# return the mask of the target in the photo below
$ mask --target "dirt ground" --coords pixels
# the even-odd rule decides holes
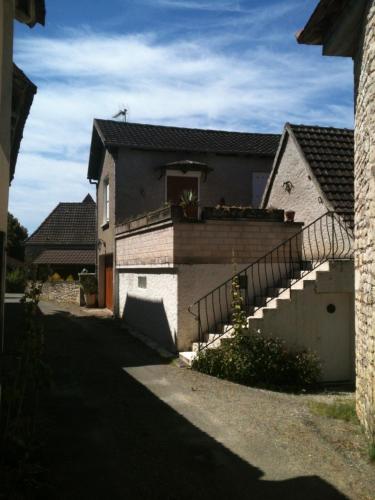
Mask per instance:
[[[90,317],[79,309],[41,303],[46,331],[47,358],[52,369],[52,388],[44,394],[40,417],[39,433],[47,474],[48,494],[41,492],[39,496],[50,500],[183,499],[355,499],[375,499],[375,466],[368,462],[364,438],[358,425],[315,415],[308,406],[311,400],[332,400],[353,395],[290,395],[245,387],[209,377],[162,359],[154,352],[120,328],[118,322],[109,318]]]

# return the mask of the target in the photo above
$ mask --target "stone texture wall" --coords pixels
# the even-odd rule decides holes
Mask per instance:
[[[355,157],[355,196],[356,278],[355,282],[356,292],[356,361],[357,383],[357,409],[359,417],[365,428],[369,438],[375,441],[375,244],[374,240],[375,236],[375,1],[371,0],[369,4],[369,10],[366,14],[360,47],[355,62],[356,104]]]
[[[164,264],[173,263],[173,226],[169,225],[169,227],[164,227],[151,229],[130,234],[126,237],[116,241],[116,266],[147,265]]]
[[[246,264],[254,261],[261,257],[285,240],[291,237],[301,229],[301,224],[263,221],[250,221],[211,220],[201,223],[176,223],[172,226],[166,227],[157,227],[136,233],[129,233],[124,237],[117,240],[116,251],[116,267],[140,265],[181,264],[225,264],[229,263]],[[292,248],[297,252],[297,246]]]
[[[78,281],[69,282],[65,281],[60,282],[47,282],[43,283],[42,290],[41,299],[44,300],[57,302],[62,303],[76,304],[81,305],[81,291],[80,286]]]
[[[326,203],[325,198],[314,176],[309,175],[309,168],[306,161],[296,143],[295,139],[286,132],[285,142],[286,140],[285,148],[282,154],[269,196],[266,207],[271,207],[295,211],[295,221],[304,222],[306,226],[311,223],[327,212],[328,210],[332,210],[332,207]],[[292,191],[287,192],[283,184],[288,181],[291,181],[293,185]]]
[[[178,264],[182,263],[189,264],[203,263],[212,264],[222,264],[234,262],[240,264],[246,264],[258,259],[292,236],[301,229],[301,224],[291,223],[260,221],[246,221],[210,220],[202,224],[192,224],[180,223],[175,225],[174,248],[174,262]]]

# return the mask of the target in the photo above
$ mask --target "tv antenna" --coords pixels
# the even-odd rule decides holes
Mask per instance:
[[[128,121],[127,120],[128,109],[126,108],[121,108],[118,113],[116,113],[113,117],[114,119],[122,117],[121,118],[121,120],[124,122]]]

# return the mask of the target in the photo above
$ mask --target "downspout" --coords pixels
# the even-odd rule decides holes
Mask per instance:
[[[96,186],[96,234],[95,253],[95,273],[98,279],[97,273],[98,271],[98,221],[98,181],[93,181],[90,177],[89,179],[89,183]]]

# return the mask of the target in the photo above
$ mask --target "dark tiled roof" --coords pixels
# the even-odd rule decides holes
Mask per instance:
[[[96,240],[96,205],[91,196],[86,196],[83,202],[77,203],[59,203],[56,207],[39,227],[29,238],[25,244],[60,245],[91,245],[95,246]]]
[[[343,216],[343,218],[352,224],[354,215],[354,134],[353,130],[313,126],[295,125],[289,125],[293,132],[310,166],[324,193],[333,206],[335,211]]]
[[[94,249],[89,250],[87,249],[48,249],[41,252],[33,262],[33,264],[49,264],[86,265],[95,265],[96,257],[96,253]]]
[[[197,129],[129,123],[106,120],[95,120],[98,131],[103,141],[106,146],[125,146],[133,148],[164,150],[176,150],[202,152],[235,153],[273,156],[276,153],[280,135],[274,134],[264,134]]]
[[[12,98],[12,110],[11,133],[11,144],[10,167],[10,181],[13,180],[17,160],[24,129],[26,121],[30,111],[34,96],[37,92],[37,88],[20,69],[13,63],[13,75]]]
[[[28,25],[31,29],[37,23],[38,23],[44,26],[45,25],[46,9],[44,0],[35,0],[34,5],[34,13],[32,13],[32,9],[30,9],[30,2],[20,1],[22,2],[16,2],[16,7],[15,16],[17,20]]]

